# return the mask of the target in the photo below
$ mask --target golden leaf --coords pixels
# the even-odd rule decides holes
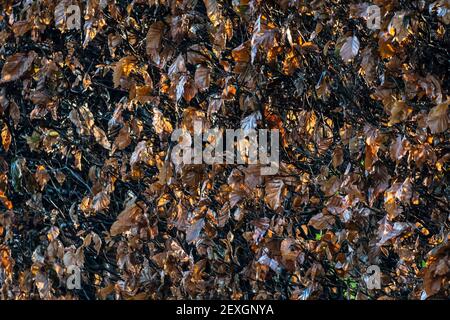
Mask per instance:
[[[395,54],[395,50],[392,43],[391,38],[388,33],[382,33],[379,38],[378,44],[379,50],[380,55],[383,59],[390,58]]]
[[[221,14],[217,0],[203,0],[204,3],[206,8],[208,18],[211,21],[214,26],[218,26],[221,22],[222,18]]]
[[[12,202],[9,200],[4,192],[5,191],[0,190],[0,201],[2,201],[5,206],[8,210],[12,210],[13,208]]]
[[[129,75],[132,73],[130,72],[137,70],[137,66],[136,63],[137,59],[135,57],[131,56],[126,56],[118,61],[114,66],[113,69],[113,78],[114,88],[121,87],[125,89],[129,86],[126,85]]]
[[[12,139],[11,134],[7,125],[5,123],[1,131],[2,144],[5,151],[8,151],[11,144]]]
[[[250,50],[249,46],[250,42],[248,41],[244,43],[232,50],[232,56],[235,61],[238,62],[248,63],[250,60]]]

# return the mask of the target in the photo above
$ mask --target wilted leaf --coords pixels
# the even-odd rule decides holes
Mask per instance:
[[[123,88],[128,88],[128,77],[130,76],[131,72],[135,71],[137,69],[136,62],[136,58],[132,56],[126,56],[121,59],[114,65],[113,72],[113,78],[114,88],[122,87]]]
[[[378,45],[380,55],[383,59],[390,58],[395,54],[395,49],[392,43],[392,40],[388,33],[384,32],[380,35]]]
[[[1,132],[2,143],[3,147],[6,152],[8,151],[11,144],[12,139],[11,134],[7,125],[5,124],[4,124],[2,129]]]
[[[164,23],[161,21],[157,21],[151,25],[148,31],[146,38],[146,50],[148,55],[153,55],[157,52],[156,51],[160,49],[161,45],[161,41],[163,34],[164,27]]]
[[[142,208],[135,203],[131,203],[133,204],[128,204],[126,208],[119,214],[116,220],[111,227],[110,232],[111,236],[116,236],[123,233],[127,231],[132,227],[136,226],[137,220],[143,213]]]
[[[401,235],[405,232],[409,230],[411,230],[411,225],[407,223],[399,222],[395,222],[392,226],[389,222],[386,215],[385,217],[378,222],[379,226],[378,231],[378,236],[379,240],[377,244],[378,246],[382,246],[383,245],[388,241],[397,237]]]
[[[2,69],[0,83],[3,83],[17,80],[24,75],[26,71],[28,71],[37,55],[34,51],[31,51],[27,53],[17,53],[13,55],[8,57]]]
[[[160,110],[156,108],[153,108],[154,117],[153,118],[153,126],[156,133],[160,135],[164,133],[166,133],[170,134],[173,130],[173,128],[171,124],[168,119],[164,116]]]
[[[349,36],[351,37],[347,37],[346,41],[345,41],[340,50],[340,54],[342,59],[346,62],[351,61],[358,54],[360,46],[360,42],[356,36]]]
[[[427,265],[424,271],[424,289],[427,297],[431,297],[437,294],[442,290],[443,291],[449,286],[447,281],[450,276],[450,249],[449,251],[450,245],[449,238],[446,238],[443,243],[434,248],[428,255]]]
[[[43,190],[50,179],[50,176],[47,171],[44,165],[39,165],[36,170],[35,177],[39,185],[41,190]]]
[[[182,55],[180,54],[169,68],[168,73],[169,77],[173,79],[174,77],[179,75],[181,73],[186,73],[187,69],[186,68],[185,61]],[[183,86],[184,88],[184,83]]]
[[[92,209],[96,212],[104,211],[104,210],[108,209],[110,202],[110,198],[109,194],[105,191],[101,191],[94,196],[92,203]]]
[[[448,120],[448,26],[450,22],[449,0],[387,1],[209,0],[145,0],[125,1],[95,0],[17,1],[5,0],[0,8],[0,299],[104,300],[177,299],[273,300],[338,299],[447,299],[450,295],[448,170],[450,163]],[[175,164],[173,156],[184,139],[170,136],[177,129],[191,135],[197,156]],[[370,265],[381,267],[381,290],[367,289]],[[76,276],[79,267],[82,289],[71,290],[68,285]],[[202,121],[202,136],[194,135],[194,123]],[[242,129],[247,136],[230,137],[231,129]],[[236,163],[236,149],[243,155],[243,163]],[[250,150],[259,153],[248,164]],[[271,159],[273,171],[267,165],[265,155]]]
[[[32,26],[32,24],[30,21],[26,20],[21,20],[23,21],[17,21],[13,24],[12,29],[14,33],[15,36],[18,37],[22,36],[26,33],[31,30]]]
[[[391,144],[390,151],[391,160],[398,161],[404,157],[407,153],[409,148],[409,144],[408,140],[405,139],[405,137],[399,136],[397,136],[396,140]]]
[[[411,111],[411,110],[404,101],[396,101],[389,105],[390,119],[387,126],[391,126],[406,120]]]
[[[16,128],[20,121],[20,110],[17,104],[13,101],[12,100],[9,106],[9,113],[14,123],[14,128],[15,126]]]
[[[205,5],[208,17],[214,26],[217,26],[220,22],[221,16],[218,3],[217,0],[203,0],[203,1]]]
[[[205,223],[204,219],[200,219],[195,222],[191,224],[187,230],[186,235],[186,242],[189,243],[196,241],[199,237],[202,230],[205,224]]]
[[[329,229],[335,224],[335,220],[334,216],[330,215],[324,215],[323,213],[319,213],[314,216],[309,220],[308,224],[318,230]]]
[[[92,128],[92,132],[97,142],[106,149],[108,149],[108,151],[111,147],[111,145],[107,138],[106,134],[103,129],[100,128],[96,126],[93,126]]]
[[[237,62],[247,63],[250,62],[250,52],[249,45],[248,43],[244,43],[232,50],[232,55],[233,59]]]
[[[210,85],[210,72],[209,68],[199,65],[196,70],[195,75],[195,83],[197,87],[200,91],[203,91],[208,89]]]
[[[13,209],[13,205],[12,203],[5,194],[3,190],[0,190],[0,200],[6,208],[7,210],[11,210]]]
[[[275,179],[267,183],[265,190],[266,194],[264,199],[267,204],[271,209],[276,211],[278,209],[282,206],[283,196],[285,186],[284,182],[280,179]]]
[[[332,160],[333,167],[336,168],[339,166],[343,163],[343,155],[344,155],[342,147],[339,146],[334,150]]]
[[[445,131],[448,127],[448,106],[450,102],[448,99],[447,101],[437,105],[437,106],[431,109],[428,115],[427,120],[427,124],[430,129],[432,133],[440,133]]]
[[[119,132],[119,133],[114,142],[114,148],[119,150],[123,150],[128,147],[131,143],[132,142],[129,131],[129,128],[126,124]]]

